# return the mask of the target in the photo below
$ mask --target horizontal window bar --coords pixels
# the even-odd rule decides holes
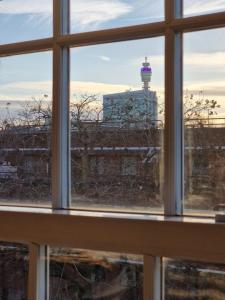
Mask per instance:
[[[208,218],[190,218],[154,216],[118,214],[73,212],[68,210],[34,209],[11,208],[1,208],[0,215],[0,240],[24,241],[53,246],[73,247],[94,250],[121,252],[150,255],[161,257],[166,257],[188,259],[209,262],[221,263],[225,261],[225,242],[224,238],[225,232],[225,224],[217,223],[212,219]]]
[[[74,34],[62,36],[56,41],[62,45],[72,46],[76,47],[80,46],[84,46],[104,43],[108,43],[122,41],[160,36],[164,34],[165,30],[165,22],[159,22],[143,25],[132,26],[121,28],[111,29],[91,32]]]
[[[0,57],[2,56],[6,56],[23,54],[30,53],[34,52],[45,51],[49,50],[53,48],[54,41],[53,38],[48,38],[46,39],[34,40],[30,41],[22,42],[11,44],[0,45]]]
[[[87,45],[91,45],[136,39],[160,36],[164,35],[166,29],[170,28],[178,32],[200,30],[215,28],[225,27],[225,12],[220,12],[220,13],[176,19],[174,19],[170,22],[159,22],[148,24],[125,27],[112,29],[89,32],[75,34],[61,35],[56,39],[50,38],[16,43],[10,44],[0,45],[0,56],[5,56],[40,51],[52,49],[55,42],[62,46],[66,46],[77,47]]]
[[[182,31],[188,32],[198,30],[204,30],[213,28],[217,28],[224,27],[225,25],[225,12],[219,12],[221,13],[217,13],[199,16],[190,17],[177,19],[174,19],[169,26],[178,32],[184,32]]]

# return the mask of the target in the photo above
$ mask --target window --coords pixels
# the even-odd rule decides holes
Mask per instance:
[[[83,47],[71,49],[70,116],[71,114],[71,198],[73,207],[94,207],[133,210],[137,208],[145,210],[162,210],[163,156],[164,97],[164,37],[153,38]],[[152,70],[152,76],[143,71],[143,64],[147,64],[146,69]],[[96,162],[96,172],[92,172],[94,158]],[[144,75],[149,81],[144,88],[145,80]],[[127,52],[127,48],[132,48],[132,52]]]
[[[16,296],[28,299],[56,299],[62,297],[89,297],[98,295],[97,290],[106,283],[121,289],[117,299],[124,299],[124,293],[131,299],[169,299],[183,295],[190,297],[189,288],[200,297],[211,297],[212,293],[221,293],[225,257],[224,224],[215,222],[223,219],[223,214],[214,211],[224,209],[223,197],[224,189],[223,167],[224,147],[223,141],[224,119],[223,103],[224,91],[224,41],[225,13],[222,1],[201,6],[202,11],[198,13],[192,2],[183,0],[149,1],[77,1],[62,0],[42,1],[31,5],[27,2],[2,0],[0,4],[1,26],[0,41],[0,104],[1,108],[0,149],[0,239],[9,243],[3,252],[13,246],[22,277]],[[214,284],[213,292],[202,294],[202,288],[190,286],[191,278],[195,278],[205,290]],[[176,276],[176,268],[187,283],[182,286]],[[82,294],[84,283],[90,282],[87,296]],[[7,293],[14,289],[13,285],[8,285]],[[105,289],[108,299],[113,294]],[[1,266],[5,267],[4,260],[1,255]],[[211,280],[204,280],[210,274]]]
[[[39,205],[49,206],[50,202],[51,177],[48,166],[51,165],[51,130],[52,108],[52,53],[48,51],[42,52],[5,57],[1,59],[1,71],[3,75],[1,81],[0,104],[1,108],[0,123],[1,128],[0,179],[0,204]]]
[[[223,205],[225,192],[224,187],[225,174],[223,168],[224,152],[223,148],[224,112],[224,86],[223,82],[224,74],[223,70],[225,57],[225,45],[224,41],[220,42],[221,37],[225,34],[224,28],[192,32],[184,34],[183,38],[184,50],[184,111],[183,109],[185,130],[184,137],[184,143],[185,149],[184,153],[185,193],[184,208],[187,213],[194,211],[209,213],[214,211],[221,205]],[[208,40],[208,47],[203,46],[201,41]]]

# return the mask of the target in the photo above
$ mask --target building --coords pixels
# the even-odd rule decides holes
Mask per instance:
[[[143,87],[141,90],[120,92],[121,93],[108,94],[103,96],[103,121],[108,122],[127,124],[131,125],[131,124],[139,122],[148,122],[156,125],[158,118],[158,101],[157,96],[155,91],[151,91],[149,85],[151,81],[152,70],[146,56],[146,58],[141,69],[141,78],[143,83]]]

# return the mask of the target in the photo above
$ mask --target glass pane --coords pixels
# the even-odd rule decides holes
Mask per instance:
[[[225,143],[224,139],[225,133],[225,90],[224,86],[225,72],[225,42],[224,37],[225,33],[225,29],[217,29],[198,32],[190,33],[184,35],[184,107],[185,129],[185,200],[184,204],[186,214],[194,210],[199,212],[204,211],[212,212],[219,205],[224,203],[225,195],[225,171],[224,167],[225,153]]]
[[[28,254],[28,250],[27,246],[20,244],[14,243],[0,242],[0,299],[5,300],[18,300],[27,299],[28,280],[28,265],[29,259]]]
[[[164,38],[159,38],[86,47],[72,50],[71,64],[71,113],[72,135],[71,147],[72,167],[72,203],[75,207],[120,209],[125,210],[139,210],[144,211],[151,208],[157,209],[162,208],[162,192],[163,170],[162,156],[164,116]]]
[[[164,20],[164,1],[162,0],[152,1],[154,0],[118,0],[114,1],[110,0],[71,0],[71,28],[72,32],[81,32],[112,28],[133,25],[148,23]]]
[[[0,44],[13,43],[21,41],[30,40],[48,37],[52,35],[52,0],[41,0],[37,1],[25,0],[4,0],[0,2]]]
[[[65,299],[69,300],[88,299],[101,299],[108,300],[113,299],[122,300],[139,300],[143,299],[143,262],[142,257],[138,256],[105,252],[98,252],[83,250],[72,249],[52,248],[50,255],[50,300],[58,300]]]
[[[185,16],[189,16],[202,14],[217,13],[215,12],[225,11],[225,0],[216,0],[218,1],[212,0],[183,0],[184,2],[184,14]]]
[[[177,260],[164,259],[165,293],[165,300],[182,300],[186,299],[201,300],[221,300],[225,299],[225,265],[210,264]]]
[[[52,56],[50,52],[41,53],[2,58],[0,68],[1,68],[0,87],[0,203],[9,204],[47,204],[50,199],[50,144],[52,88],[51,89],[52,79]]]

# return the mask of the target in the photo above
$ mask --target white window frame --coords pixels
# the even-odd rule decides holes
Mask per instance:
[[[53,51],[53,105],[52,138],[52,209],[42,208],[0,207],[0,240],[24,242],[30,244],[29,293],[29,300],[39,299],[48,299],[48,272],[43,261],[43,253],[47,253],[47,245],[140,254],[144,256],[144,300],[154,300],[162,298],[161,269],[161,257],[167,257],[221,263],[225,262],[225,224],[217,223],[212,218],[182,217],[183,185],[183,148],[182,95],[182,33],[215,28],[225,27],[225,12],[182,18],[182,0],[165,0],[165,20],[160,22],[92,32],[73,34],[69,33],[69,19],[70,5],[69,0],[53,0],[53,37],[39,40],[0,45],[0,57],[9,56],[49,50]],[[105,212],[94,212],[70,210],[70,162],[69,83],[70,65],[69,48],[154,37],[165,36],[165,128],[164,149],[165,165],[164,200],[165,216],[148,215]],[[40,284],[43,275],[45,284]]]

